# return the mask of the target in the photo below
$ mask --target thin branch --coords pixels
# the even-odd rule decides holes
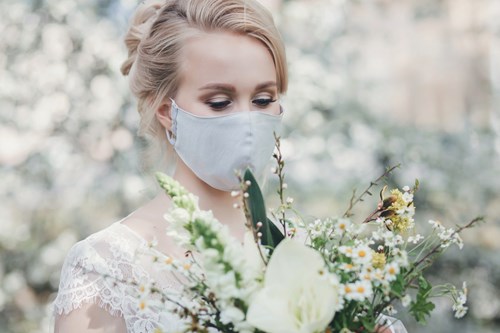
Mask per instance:
[[[349,217],[353,215],[351,211],[356,204],[361,201],[362,201],[365,195],[372,195],[370,191],[373,186],[377,186],[379,181],[385,178],[395,169],[400,167],[400,163],[396,165],[389,168],[380,176],[374,181],[371,181],[369,186],[357,197],[356,196],[356,192],[354,189],[352,196],[350,200],[349,206],[343,215],[343,217]]]
[[[411,274],[415,269],[427,259],[431,257],[431,256],[440,252],[442,252],[441,242],[439,242],[433,249],[422,258],[416,262],[414,266],[409,270],[405,276],[405,278]],[[465,225],[461,226],[453,232],[450,236],[451,239],[455,234],[458,234],[464,230],[472,227],[477,223],[484,221],[484,217],[476,217]]]
[[[286,218],[285,209],[286,205],[284,195],[284,171],[283,173],[285,163],[282,156],[280,142],[280,138],[274,131],[275,144],[277,152],[273,154],[273,156],[277,163],[276,173],[279,179],[279,186],[277,191],[280,199],[280,211],[281,215],[278,219],[283,228],[284,234],[286,238],[287,233],[286,224]]]

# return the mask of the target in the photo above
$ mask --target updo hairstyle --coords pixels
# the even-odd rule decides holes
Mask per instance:
[[[165,130],[155,115],[155,110],[168,98],[175,95],[180,81],[179,72],[183,60],[180,55],[186,40],[202,32],[227,31],[256,38],[269,50],[276,68],[278,92],[282,95],[287,90],[287,67],[283,42],[273,20],[271,13],[256,0],[149,0],[141,3],[136,9],[125,37],[125,43],[128,49],[128,57],[121,67],[122,74],[129,76],[130,89],[137,100],[140,117],[138,136],[145,138],[148,147],[144,152],[142,167],[146,170],[152,167],[164,167],[172,161],[171,157],[175,155],[167,140]]]

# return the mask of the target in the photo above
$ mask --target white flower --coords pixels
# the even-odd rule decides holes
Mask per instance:
[[[405,192],[402,197],[405,202],[408,203],[412,202],[413,200],[413,194],[409,193],[410,192]]]
[[[400,271],[400,267],[394,262],[387,264],[385,268],[385,278],[387,281],[391,281],[395,280]]]
[[[467,313],[468,309],[468,307],[464,306],[456,306],[456,308],[454,304],[453,309],[455,311],[455,315],[453,315],[457,318],[462,318]]]
[[[352,224],[350,220],[345,218],[339,218],[337,221],[337,222],[334,227],[335,233],[339,235],[343,235],[345,233],[350,231],[351,227]]]
[[[175,239],[180,245],[189,247],[190,237],[188,232],[184,227],[191,221],[191,215],[187,210],[183,208],[176,207],[171,209],[168,213],[164,214],[164,218],[169,224],[167,230],[168,230],[167,234]]]
[[[253,278],[261,275],[265,266],[263,261],[259,252],[259,248],[260,246],[263,256],[266,256],[265,249],[261,246],[256,243],[252,231],[247,230],[244,235],[244,240],[243,247],[245,263],[245,278],[249,275]]]
[[[401,298],[401,302],[403,306],[404,307],[408,307],[411,302],[411,296],[408,294],[407,294]]]
[[[221,272],[206,272],[207,280],[206,282],[210,289],[216,292],[216,294],[220,301],[229,299],[234,298],[238,298],[240,294],[240,290],[236,284],[236,279],[234,271],[230,271],[225,274]]]
[[[166,216],[165,217],[170,224],[175,224],[175,226],[183,227],[188,223],[189,223],[191,218],[190,214],[187,210],[183,208],[175,207],[168,212],[170,213],[165,214]]]
[[[442,222],[431,220],[428,221],[428,222],[433,228],[433,229],[441,231],[445,229],[444,228],[441,223]]]
[[[357,267],[350,263],[343,263],[339,265],[339,267],[342,271],[347,272],[351,272],[355,271],[360,267]]]
[[[375,230],[377,231],[373,231],[371,237],[373,240],[378,241],[382,239],[383,239],[383,235],[384,231],[382,230]]]
[[[353,253],[353,248],[351,246],[347,246],[343,245],[338,248],[339,252],[347,256],[348,257],[352,257]]]
[[[324,331],[332,319],[339,306],[338,290],[328,277],[324,278],[326,274],[330,274],[324,266],[324,262],[320,254],[314,250],[292,239],[285,239],[278,245],[270,259],[265,275],[264,288],[258,292],[248,308],[247,321],[252,325],[259,329],[269,333],[311,333]]]
[[[244,264],[242,269],[243,285],[245,286],[241,293],[240,297],[247,303],[252,299],[256,291],[262,287],[262,283],[265,265],[263,260],[259,252],[259,246],[263,257],[267,259],[267,253],[266,249],[255,242],[252,231],[247,231],[244,236],[244,242],[243,246],[244,256]]]
[[[398,248],[393,248],[392,253],[394,257],[393,262],[401,267],[406,267],[409,265],[409,261],[407,252]]]
[[[389,315],[393,315],[397,314],[397,311],[391,303],[389,306],[388,304],[388,306],[384,308],[384,312],[388,314]]]
[[[447,241],[448,245],[451,244],[456,244],[460,250],[463,248],[464,244],[462,239],[458,233],[454,231],[453,232],[453,233],[449,239]],[[452,230],[451,228],[450,230]]]
[[[371,263],[372,257],[372,249],[367,246],[360,246],[355,248],[354,248],[352,252],[352,258],[354,262],[364,265],[368,263]]]
[[[385,231],[382,235],[382,236],[384,240],[385,246],[392,248],[403,244],[404,242],[402,236],[394,233],[391,231]]]
[[[407,241],[409,242],[407,243],[411,243],[416,244],[421,240],[425,238],[419,234],[416,234],[418,235],[408,237]]]
[[[362,301],[371,297],[373,293],[371,282],[367,280],[362,280],[353,283],[349,283],[344,286],[345,299],[350,300]]]
[[[220,318],[222,323],[226,324],[233,323],[237,323],[243,321],[245,317],[244,313],[239,309],[233,306],[230,306],[225,308],[221,311]]]
[[[455,313],[455,317],[457,318],[461,318],[467,313],[468,309],[468,308],[465,304],[467,300],[467,292],[468,292],[466,283],[464,280],[463,284],[462,289],[463,290],[458,292],[458,294],[455,299],[455,303],[453,304],[452,308]]]
[[[446,229],[443,227],[438,234],[438,236],[442,241],[441,247],[444,248],[448,248],[451,244],[455,244],[460,248],[458,249],[462,249],[464,244],[462,239],[457,232],[453,229],[452,228]]]

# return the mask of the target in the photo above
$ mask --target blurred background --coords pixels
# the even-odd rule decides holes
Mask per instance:
[[[388,166],[401,163],[401,167],[387,181],[393,185],[411,185],[417,177],[422,184],[416,198],[418,229],[424,233],[428,218],[440,219],[447,227],[466,222],[478,215],[486,215],[487,223],[465,234],[464,250],[450,249],[429,272],[431,281],[469,282],[469,314],[459,321],[453,318],[450,299],[438,299],[429,326],[423,326],[399,312],[409,332],[500,332],[500,324],[500,142],[500,0],[260,0],[272,10],[286,43],[290,70],[290,90],[283,100],[286,110],[283,145],[290,196],[295,198],[296,207],[307,215],[320,217],[343,214],[353,189],[362,190]],[[136,135],[139,119],[125,79],[118,70],[127,53],[122,41],[135,0],[2,0],[0,8],[0,332],[49,332],[48,314],[58,286],[61,265],[69,248],[77,241],[127,215],[155,195],[152,177],[139,168],[144,144]],[[274,182],[271,178],[266,190],[272,203]],[[369,208],[376,204],[376,198],[369,198],[362,204]]]

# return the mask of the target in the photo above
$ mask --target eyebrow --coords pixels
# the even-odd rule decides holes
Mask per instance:
[[[237,89],[232,85],[228,84],[216,83],[210,83],[199,88],[199,90],[217,90],[234,93]],[[256,86],[255,90],[259,90],[271,87],[277,86],[277,83],[273,81],[267,81]]]

